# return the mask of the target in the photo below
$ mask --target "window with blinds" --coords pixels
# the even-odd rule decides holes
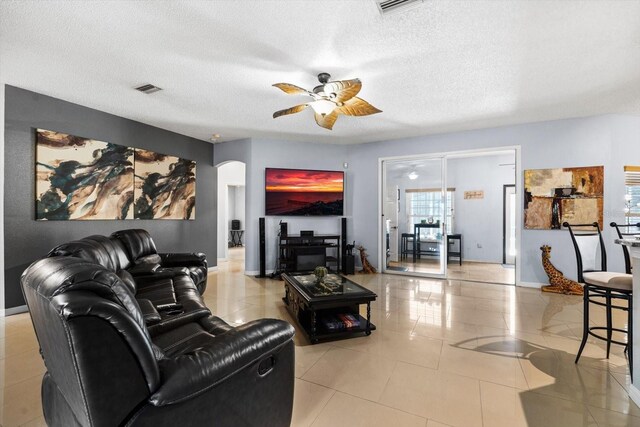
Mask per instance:
[[[450,234],[453,232],[454,211],[453,206],[455,188],[448,188],[446,194],[446,201],[441,198],[441,189],[406,189],[406,208],[407,230],[413,231],[413,225],[419,223],[423,220],[428,220],[430,217],[439,220],[443,202],[446,202],[445,210],[447,233]]]
[[[625,182],[626,195],[625,198],[625,216],[626,214],[628,224],[634,224],[640,222],[640,166],[624,166]]]

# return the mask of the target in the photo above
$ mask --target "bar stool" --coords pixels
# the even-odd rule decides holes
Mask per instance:
[[[606,351],[606,357],[609,358],[611,343],[625,346],[631,375],[632,372],[632,275],[606,271],[606,251],[600,228],[597,222],[590,224],[570,224],[564,221],[563,226],[569,230],[576,254],[578,282],[584,283],[584,298],[583,337],[575,360],[577,364],[589,335],[607,342]],[[606,308],[606,326],[597,326],[591,327],[589,323],[589,312],[590,304],[602,306]],[[612,327],[612,309],[627,311],[627,330]],[[618,341],[611,338],[613,331],[627,333],[627,342]],[[617,305],[612,302],[626,299],[627,306]],[[596,331],[606,330],[606,337],[600,336]],[[598,254],[600,258],[600,269],[597,262]]]
[[[413,254],[414,236],[412,233],[402,233],[401,236],[401,259],[406,259],[408,254]],[[411,248],[409,250],[409,244],[411,244]]]

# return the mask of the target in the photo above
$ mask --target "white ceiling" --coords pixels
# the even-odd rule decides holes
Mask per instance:
[[[227,140],[249,137],[279,138],[314,142],[353,143],[605,113],[640,114],[640,1],[429,1],[407,12],[381,17],[373,0],[220,0],[208,2],[187,1],[63,2],[0,1],[0,78],[3,82],[202,139],[219,132]],[[305,98],[286,94],[270,85],[284,81],[311,89],[317,83],[316,73],[327,71],[336,79],[360,78],[364,83],[360,96],[384,112],[369,117],[340,117],[331,132],[315,125],[311,110],[273,120],[272,112],[300,103]],[[152,95],[139,94],[131,87],[152,82],[165,90]]]

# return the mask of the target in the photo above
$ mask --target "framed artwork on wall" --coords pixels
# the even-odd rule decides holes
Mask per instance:
[[[196,162],[194,161],[141,149],[135,149],[134,208],[134,219],[195,219]]]
[[[53,131],[36,129],[36,220],[102,220],[133,219],[132,203],[134,196],[134,186],[133,148]]]
[[[598,222],[601,228],[603,227],[603,208],[604,170],[603,166],[528,170],[524,170],[524,197],[524,229],[560,229],[562,223],[566,221],[571,224],[584,224]]]

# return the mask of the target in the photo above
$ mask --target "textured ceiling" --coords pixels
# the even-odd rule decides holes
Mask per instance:
[[[605,113],[640,113],[640,1],[428,1],[406,12],[381,17],[373,0],[278,1],[222,0],[207,2],[102,2],[6,1],[0,1],[0,77],[4,82],[205,140],[215,133],[223,134],[223,140],[251,137],[278,138],[316,142],[353,143]],[[287,95],[270,85],[284,81],[311,89],[317,82],[316,73],[327,71],[336,79],[360,78],[364,83],[360,96],[384,111],[378,115],[356,118],[340,116],[332,132],[316,126],[311,111],[272,120],[272,112],[303,102],[305,97]],[[131,87],[150,82],[165,90],[152,95],[137,93]]]

